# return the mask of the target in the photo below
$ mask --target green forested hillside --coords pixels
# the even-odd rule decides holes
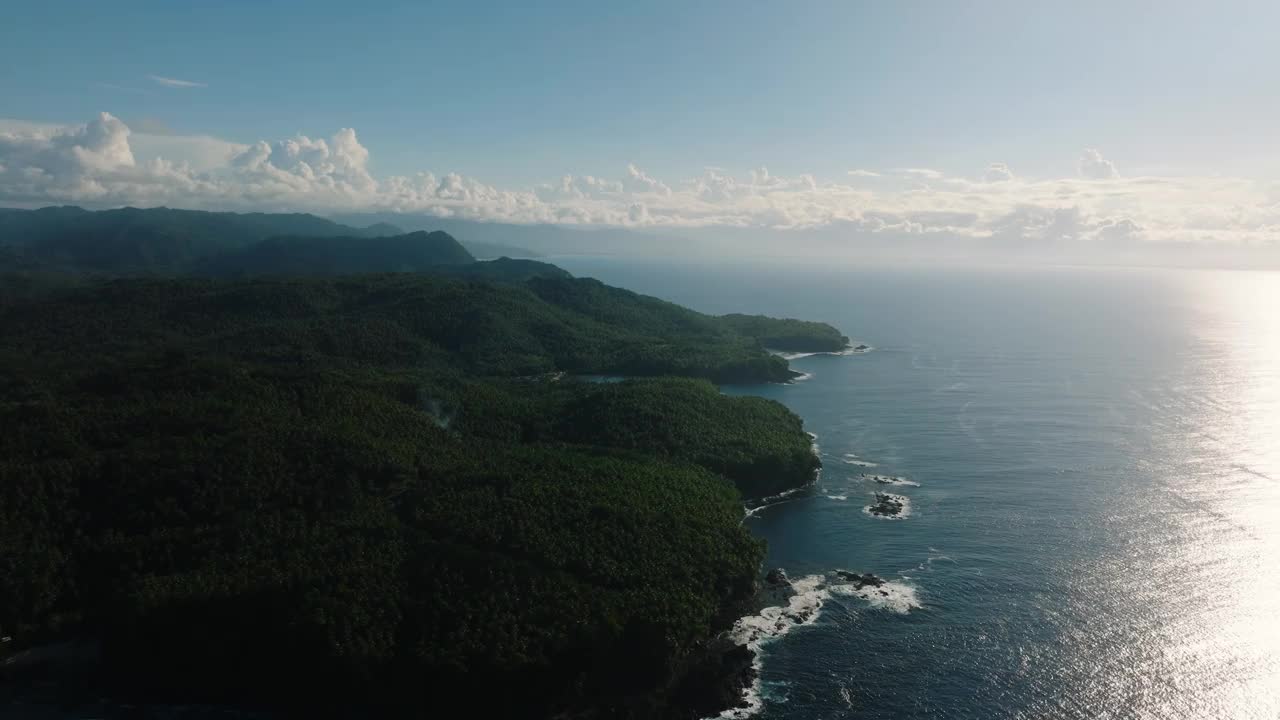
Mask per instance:
[[[730,314],[717,318],[725,325],[737,332],[755,338],[760,344],[773,350],[799,352],[836,352],[846,349],[850,341],[835,328],[824,323],[791,319],[779,319],[756,315]]]
[[[602,709],[655,691],[678,662],[728,620],[726,612],[748,595],[761,557],[758,545],[740,525],[741,503],[731,484],[682,456],[612,455],[601,448],[563,444],[540,430],[557,422],[535,392],[410,375],[272,370],[236,362],[181,361],[161,356],[157,362],[48,379],[30,377],[7,390],[0,421],[13,431],[0,438],[0,561],[6,581],[0,588],[0,630],[26,643],[81,633],[104,638],[106,663],[122,689],[202,701],[263,703],[288,708],[341,703],[402,713],[424,712],[442,698],[500,683],[511,693],[485,697],[479,708],[544,714],[557,708]],[[720,419],[734,429],[733,404],[726,398]]]
[[[480,375],[516,376],[561,371],[577,374],[680,375],[722,382],[784,382],[793,376],[785,360],[768,354],[756,338],[738,333],[718,319],[587,279],[537,276],[525,282],[478,282],[465,279],[410,274],[328,279],[257,280],[228,283],[205,280],[121,280],[62,293],[36,305],[0,307],[0,319],[10,335],[0,353],[97,355],[127,351],[137,344],[165,343],[192,353],[217,352],[248,359],[295,363],[380,362],[404,365],[437,361]]]
[[[494,282],[415,274],[284,280],[123,280],[0,297],[0,578],[0,632],[15,650],[65,638],[99,639],[104,653],[95,692],[135,698],[226,703],[321,715],[429,717],[446,704],[465,703],[479,716],[696,717],[718,709],[710,641],[749,600],[763,552],[741,523],[743,498],[806,484],[817,465],[799,419],[775,402],[722,395],[709,383],[672,377],[596,385],[542,373],[617,373],[632,369],[719,379],[786,379],[787,363],[715,318],[589,281],[540,275]]]
[[[761,499],[797,487],[797,479],[811,478],[820,465],[799,418],[777,403],[752,396],[729,400],[705,381],[666,379],[601,384],[594,392],[580,394],[568,404],[562,421],[565,437],[586,444],[637,450],[663,457],[688,459],[730,478],[745,497]]]
[[[416,272],[429,270],[436,266],[452,266],[472,264],[476,261],[453,237],[438,231],[371,237],[352,237],[348,236],[318,237],[280,236],[267,239],[246,247],[224,252],[195,265],[193,274],[232,277],[267,276],[308,276],[353,274],[375,272]]]

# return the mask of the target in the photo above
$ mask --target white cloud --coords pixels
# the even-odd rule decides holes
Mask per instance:
[[[205,135],[184,135],[175,133],[158,122],[145,120],[141,122],[126,123],[129,131],[127,141],[138,165],[145,165],[158,158],[179,165],[185,164],[198,171],[205,171],[225,167],[234,156],[244,151],[248,146]],[[41,123],[8,118],[0,118],[0,137],[7,135],[28,141],[44,139],[74,131],[74,127],[50,123]]]
[[[672,192],[670,187],[648,175],[633,164],[629,164],[627,170],[626,187],[636,192],[650,192],[665,196],[670,196]]]
[[[153,74],[148,76],[153,82],[162,86],[172,88],[198,88],[207,87],[206,83],[197,82],[156,75]]]
[[[983,178],[987,183],[1005,182],[1013,180],[1014,176],[1007,164],[998,162],[989,164],[984,174]]]
[[[1079,161],[1079,171],[1081,176],[1088,179],[1111,179],[1119,177],[1119,173],[1113,163],[1105,159],[1097,149],[1088,148],[1083,153]]]
[[[111,190],[106,183],[129,174],[137,166],[128,141],[129,130],[121,121],[107,113],[102,113],[91,122],[73,129],[50,132],[42,128],[34,128],[23,134],[6,131],[0,133],[0,162],[6,169],[0,177],[5,180],[5,194],[20,200],[33,200],[46,195],[79,197],[93,199],[109,195]]]
[[[327,139],[304,136],[245,145],[202,136],[134,132],[118,118],[104,112],[84,125],[71,127],[0,119],[0,204],[162,205],[215,209],[315,211],[388,210],[497,221],[676,228],[807,229],[842,238],[860,236],[972,239],[1002,246],[1038,247],[1063,244],[1122,245],[1169,242],[1260,244],[1272,242],[1280,230],[1280,183],[1221,177],[1121,177],[1097,151],[1086,153],[1079,178],[1034,179],[1015,176],[1004,163],[992,163],[979,179],[949,176],[937,170],[905,169],[884,177],[867,170],[849,171],[849,180],[822,181],[809,174],[778,175],[763,166],[740,175],[721,168],[706,168],[697,178],[664,181],[632,163],[612,178],[574,174],[526,189],[501,188],[454,173],[375,177],[369,170],[369,153],[352,129],[342,129]]]
[[[945,175],[937,170],[925,168],[895,168],[892,172],[922,179],[941,179]]]

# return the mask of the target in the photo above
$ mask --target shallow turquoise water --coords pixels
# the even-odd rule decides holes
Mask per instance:
[[[842,568],[876,573],[894,582],[894,602],[868,602],[820,579],[814,596],[824,604],[816,619],[763,646],[763,718],[1280,718],[1280,286],[1280,274],[1106,269],[972,270],[879,269],[786,263],[684,263],[587,258],[553,258],[568,270],[711,312],[756,312],[825,320],[876,349],[867,355],[800,357],[791,366],[812,376],[792,385],[725,389],[768,396],[791,406],[817,436],[825,467],[817,487],[746,521],[770,543],[769,563],[798,578]],[[911,515],[902,521],[878,520],[862,512],[876,486],[863,473],[902,476],[920,484],[890,489],[911,499]]]

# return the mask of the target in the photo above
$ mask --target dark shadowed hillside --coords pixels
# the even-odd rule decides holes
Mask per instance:
[[[726,382],[782,382],[794,376],[784,360],[768,353],[758,339],[740,333],[717,318],[587,279],[575,279],[547,270],[521,282],[532,261],[499,261],[461,266],[485,268],[503,282],[483,282],[456,277],[409,274],[350,278],[226,283],[207,280],[118,281],[53,295],[47,302],[0,307],[0,318],[8,330],[7,349],[34,354],[76,352],[90,355],[160,341],[198,353],[213,352],[284,362],[366,362],[375,357],[405,365],[447,355],[449,365],[480,375],[517,376],[559,371],[577,374],[680,375]],[[66,347],[68,337],[77,338],[77,345]]]
[[[27,211],[13,210],[0,213],[0,243],[22,253],[28,263],[37,263],[46,269],[113,273],[166,274],[185,271],[197,261],[225,251],[240,248],[274,236],[304,236],[327,237],[365,234],[364,232],[309,214],[228,213],[160,208],[143,209],[133,208],[92,212],[75,207],[51,207]]]
[[[546,276],[496,283],[420,274],[286,280],[123,280],[0,297],[0,425],[0,630],[15,651],[69,638],[96,648],[103,663],[58,694],[71,704],[79,693],[263,708],[288,713],[428,718],[442,704],[464,703],[479,715],[604,718],[699,717],[734,701],[751,653],[713,640],[751,600],[763,552],[741,523],[743,498],[805,485],[818,467],[800,420],[774,401],[724,396],[706,382],[669,378],[598,385],[554,374],[637,371],[760,380],[787,378],[787,363],[717,319],[587,280]],[[0,677],[17,683],[38,682],[13,669]]]

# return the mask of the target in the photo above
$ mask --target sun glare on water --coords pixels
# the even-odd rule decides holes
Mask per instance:
[[[1153,618],[1164,661],[1161,676],[1150,679],[1164,688],[1153,705],[1174,717],[1233,718],[1280,718],[1280,274],[1268,272],[1204,272],[1193,300],[1201,317],[1199,341],[1189,350],[1206,376],[1206,394],[1184,398],[1185,425],[1169,433],[1171,468],[1185,468],[1162,478],[1170,504],[1161,504],[1175,530],[1159,571],[1150,577],[1158,582],[1162,600]]]

